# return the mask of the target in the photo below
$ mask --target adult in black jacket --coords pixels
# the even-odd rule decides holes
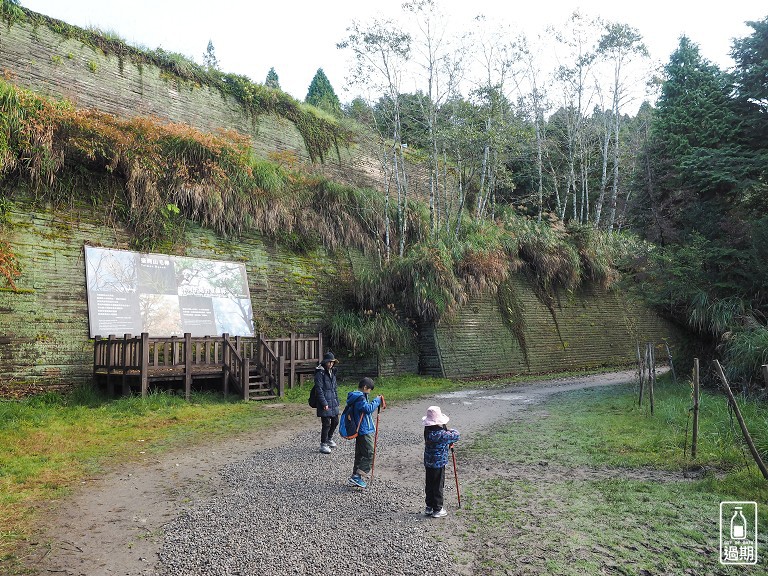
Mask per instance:
[[[321,437],[320,452],[327,454],[337,445],[332,438],[338,426],[339,420],[339,408],[340,404],[338,396],[336,374],[337,370],[335,366],[338,362],[332,352],[327,352],[315,370],[314,382],[317,398],[317,416],[321,418]]]

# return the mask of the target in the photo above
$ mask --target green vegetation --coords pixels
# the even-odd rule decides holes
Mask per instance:
[[[313,215],[327,204],[330,193],[347,194],[349,190],[320,178],[290,174],[277,164],[255,157],[247,139],[230,131],[213,136],[185,126],[141,117],[125,120],[94,110],[77,110],[67,103],[53,101],[0,80],[0,177],[16,175],[28,179],[37,195],[61,203],[83,195],[82,179],[117,178],[125,183],[119,188],[91,185],[91,204],[118,204],[119,213],[133,229],[135,248],[153,249],[175,239],[168,221],[177,213],[227,236],[252,229],[271,235],[296,231],[308,237],[319,237],[327,245],[334,247],[345,241],[345,245],[364,247],[370,243],[369,215],[360,215],[358,208],[350,203],[337,203],[335,218],[360,225],[330,228]]]
[[[650,416],[648,405],[637,407],[637,391],[630,386],[592,389],[555,395],[545,406],[529,409],[513,422],[482,436],[463,450],[464,456],[501,473],[492,478],[469,481],[465,489],[465,506],[461,515],[469,533],[488,545],[457,554],[473,557],[478,574],[491,574],[526,565],[530,574],[554,573],[562,576],[608,572],[625,574],[650,573],[684,573],[731,574],[717,563],[718,503],[725,500],[758,501],[761,526],[768,520],[768,486],[743,445],[740,429],[728,412],[725,397],[704,391],[701,401],[699,446],[696,460],[690,459],[690,425],[691,389],[687,384],[674,385],[661,379],[656,391],[656,415]],[[762,453],[768,453],[768,422],[758,402],[746,401],[740,406]],[[695,479],[685,479],[685,470]]]

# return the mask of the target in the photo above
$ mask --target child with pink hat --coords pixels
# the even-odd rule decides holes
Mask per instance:
[[[449,420],[448,416],[442,412],[439,406],[430,406],[422,420],[424,427],[424,435],[425,447],[424,451],[425,479],[425,515],[435,518],[447,517],[447,512],[443,506],[444,497],[445,467],[448,461],[448,451],[452,444],[459,440],[459,432],[454,429],[448,429],[446,425]]]

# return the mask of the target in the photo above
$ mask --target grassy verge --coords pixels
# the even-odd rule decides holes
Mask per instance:
[[[467,484],[463,519],[468,529],[463,561],[472,564],[474,574],[582,575],[587,574],[744,574],[744,567],[724,567],[719,564],[719,502],[726,500],[758,501],[761,527],[768,524],[768,485],[741,446],[740,433],[721,396],[705,392],[702,399],[699,452],[695,461],[690,458],[690,387],[666,382],[656,389],[656,413],[651,417],[647,405],[638,408],[636,392],[630,385],[558,394],[546,404],[523,413],[519,420],[477,440],[464,454],[506,473]],[[745,403],[742,408],[753,435],[764,447],[768,432],[764,408],[756,403]],[[696,470],[696,479],[684,479],[683,470]],[[768,547],[763,533],[760,538],[763,555]],[[754,572],[765,569],[764,558]],[[477,538],[487,546],[473,546]]]

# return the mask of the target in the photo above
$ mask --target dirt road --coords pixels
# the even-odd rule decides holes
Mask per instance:
[[[40,574],[94,575],[155,575],[165,526],[196,502],[221,493],[223,479],[218,471],[223,467],[259,451],[281,446],[300,434],[319,427],[309,408],[306,417],[291,419],[290,425],[274,434],[245,434],[225,441],[152,457],[86,481],[74,495],[58,503],[45,514],[46,525],[32,542],[26,565]],[[421,418],[427,406],[437,404],[451,417],[450,426],[462,431],[462,443],[471,442],[473,436],[495,422],[508,419],[528,406],[542,402],[555,393],[590,387],[614,385],[631,381],[635,373],[629,371],[536,382],[503,389],[470,388],[400,405],[391,405],[382,415],[375,473],[378,484],[396,483],[413,496],[401,504],[405,511],[415,515],[423,507],[423,480]],[[413,443],[388,450],[387,432],[413,430]],[[462,468],[462,481],[481,476],[487,471]],[[455,505],[455,491],[451,478],[446,483],[446,502]],[[338,471],[339,482],[343,482],[348,474],[346,466]],[[456,528],[449,517],[441,529]],[[315,453],[317,446],[313,443],[306,446],[307,453]]]

